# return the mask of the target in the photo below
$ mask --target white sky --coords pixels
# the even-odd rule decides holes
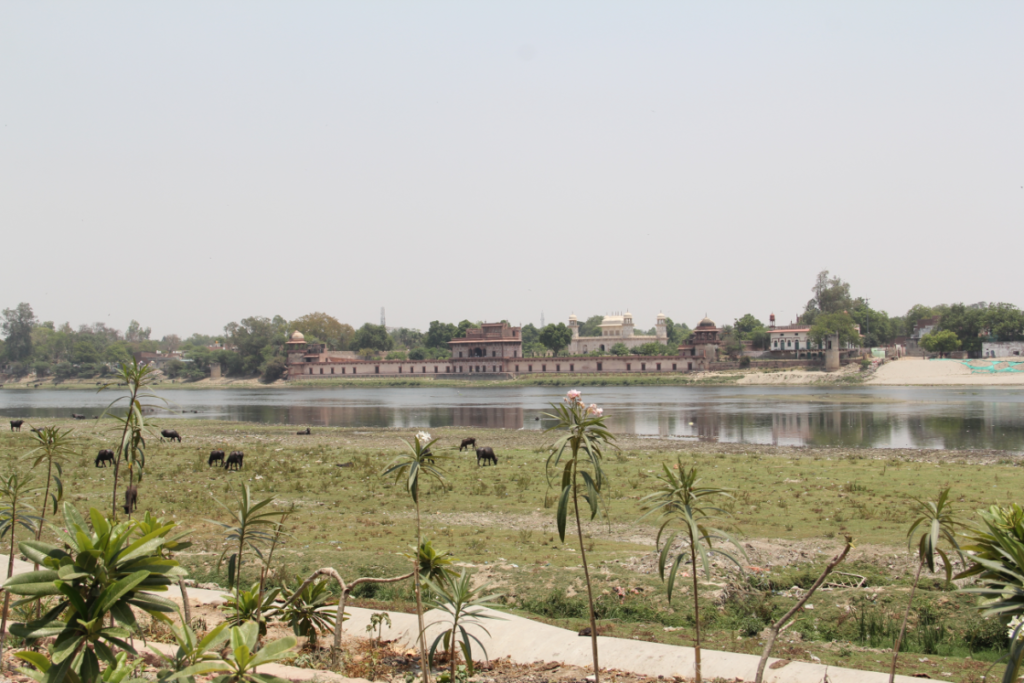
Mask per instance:
[[[558,321],[630,308],[639,327],[651,327],[659,310],[692,326],[706,313],[722,324],[748,312],[786,322],[804,306],[817,271],[827,269],[893,316],[920,302],[1024,301],[1020,263],[1024,197],[1024,2],[522,2],[51,2],[7,0],[0,5],[0,308],[28,301],[43,320],[108,323],[123,330],[133,317],[161,334],[218,333],[225,323],[250,315],[298,316],[319,309],[355,326],[377,320],[384,305],[389,325],[425,328],[430,320]]]

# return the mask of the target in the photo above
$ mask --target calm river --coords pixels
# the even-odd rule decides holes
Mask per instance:
[[[953,387],[864,387],[827,389],[804,387],[605,387],[584,389],[584,399],[604,407],[610,428],[619,433],[779,445],[830,445],[852,447],[901,447],[1024,450],[1024,390],[1005,388]],[[547,403],[561,399],[560,390],[540,387],[508,388],[339,388],[167,390],[159,392],[175,409],[165,417],[177,419],[213,419],[318,426],[393,427],[412,428],[448,426],[542,429]],[[82,390],[36,390],[0,390],[0,416],[33,420],[76,413],[97,416],[115,395]]]

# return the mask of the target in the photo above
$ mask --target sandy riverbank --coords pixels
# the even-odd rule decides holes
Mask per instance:
[[[965,362],[980,368],[995,363],[997,368],[1006,366],[999,361],[1007,359],[980,359],[968,361],[912,358],[905,358],[882,365],[865,383],[869,385],[961,385],[984,386],[1024,386],[1024,371],[1016,372],[994,372],[973,371]],[[1019,363],[1021,359],[1017,358],[1007,361]]]

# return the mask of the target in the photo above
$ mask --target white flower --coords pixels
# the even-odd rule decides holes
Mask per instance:
[[[416,439],[421,445],[425,445],[431,441],[431,438],[430,434],[424,431],[421,431],[416,434]]]
[[[571,405],[576,404],[582,404],[581,396],[581,392],[578,390],[569,390],[564,400],[567,403]]]
[[[600,418],[603,414],[603,409],[598,408],[595,404],[591,404],[587,409],[587,414],[592,415]]]
[[[1024,623],[1024,615],[1018,615],[1010,620],[1007,626],[1007,637],[1013,638],[1015,631],[1020,628],[1022,623]],[[1017,634],[1017,640],[1024,640],[1024,628],[1022,628],[1020,633]]]

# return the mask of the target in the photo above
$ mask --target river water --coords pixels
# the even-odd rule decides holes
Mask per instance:
[[[997,449],[1024,452],[1024,390],[1009,388],[949,387],[866,387],[832,388],[751,386],[747,387],[598,387],[584,389],[584,399],[604,407],[609,427],[617,433],[763,444],[894,448]],[[321,426],[428,428],[446,426],[540,429],[548,426],[542,414],[564,394],[547,387],[427,388],[344,388],[162,390],[160,394],[174,410],[161,411],[162,417],[177,419],[210,419]],[[116,394],[77,390],[0,390],[0,415],[33,421],[49,417],[69,417],[71,413],[99,415]]]

